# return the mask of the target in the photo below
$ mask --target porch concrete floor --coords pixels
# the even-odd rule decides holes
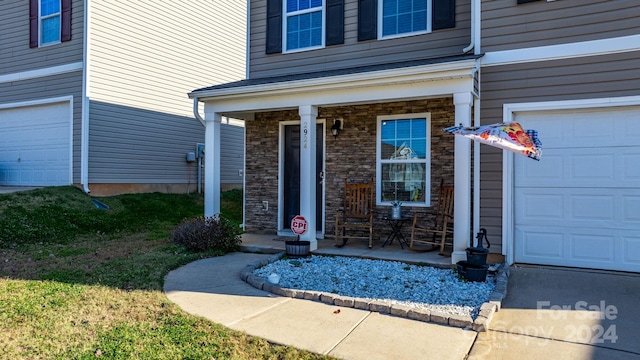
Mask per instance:
[[[369,250],[367,240],[356,239],[349,240],[347,244],[340,248],[335,247],[333,239],[318,239],[318,249],[311,254],[324,255],[348,256],[372,259],[399,261],[409,263],[420,263],[429,265],[435,267],[451,267],[451,257],[439,255],[438,251],[422,252],[417,252],[410,250],[405,244],[403,250],[397,240],[382,247],[385,238],[378,241],[374,240],[374,246]],[[242,251],[246,252],[267,253],[277,253],[285,251],[285,242],[288,240],[296,240],[296,237],[287,237],[275,235],[253,234],[246,233],[242,235]]]

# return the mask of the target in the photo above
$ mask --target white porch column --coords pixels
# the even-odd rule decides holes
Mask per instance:
[[[469,245],[471,224],[470,218],[471,210],[471,140],[460,136],[455,136],[454,171],[454,236],[453,251],[451,259],[453,264],[466,259],[466,249]],[[455,117],[455,125],[471,126],[471,105],[473,101],[473,97],[471,93],[454,93]]]
[[[205,168],[204,179],[205,189],[204,193],[205,199],[205,205],[204,216],[210,217],[220,213],[220,142],[221,114],[214,112],[208,112],[205,108],[205,122],[206,126],[205,131]]]
[[[307,221],[307,231],[299,238],[302,240],[310,241],[310,250],[317,250],[316,227],[316,130],[317,107],[308,105],[299,106],[300,125],[300,213]]]

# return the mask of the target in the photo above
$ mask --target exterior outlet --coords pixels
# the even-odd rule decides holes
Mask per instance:
[[[268,211],[268,201],[262,201],[262,210],[264,211]]]

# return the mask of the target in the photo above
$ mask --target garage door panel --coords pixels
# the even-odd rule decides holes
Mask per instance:
[[[620,160],[623,165],[624,171],[622,174],[622,180],[637,183],[640,179],[640,149],[635,151],[629,151],[625,153],[620,153]]]
[[[640,196],[636,195],[625,194],[623,195],[622,220],[625,226],[635,230],[635,228],[640,229],[637,227],[640,222]]]
[[[563,217],[566,212],[564,208],[565,201],[563,195],[557,192],[553,193],[553,190],[546,191],[542,189],[533,189],[530,191],[520,193],[517,201],[519,205],[516,209],[516,221],[521,224],[534,224],[542,220],[549,221],[564,221]]]
[[[524,226],[517,229],[516,236],[519,240],[515,250],[519,259],[523,259],[524,262],[536,262],[540,260],[549,261],[552,259],[563,260],[565,251],[563,244],[565,243],[563,239],[564,235],[562,228],[554,228],[528,227]]]
[[[588,221],[597,226],[596,223],[607,222],[609,226],[613,225],[616,217],[615,210],[615,196],[611,195],[606,195],[586,194],[584,195],[570,195],[569,198],[570,203],[569,220],[572,221]],[[604,224],[600,224],[602,227]]]
[[[587,234],[573,234],[570,238],[570,244],[571,248],[570,257],[572,260],[585,261],[590,261],[612,263],[615,261],[614,253],[616,240],[615,237],[604,233],[596,234],[591,233]]]
[[[565,167],[563,164],[564,159],[560,151],[548,151],[544,148],[544,160],[538,161],[531,161],[529,158],[530,164],[524,164],[515,168],[515,187],[549,187],[563,181],[564,176],[563,171]]]
[[[623,253],[623,263],[629,266],[635,266],[640,268],[640,235],[637,234],[635,235],[630,234],[622,237]]]

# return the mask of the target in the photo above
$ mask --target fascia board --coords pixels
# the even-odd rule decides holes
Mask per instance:
[[[211,101],[203,100],[205,104],[205,111],[213,111],[222,113],[232,117],[238,117],[231,113],[292,109],[301,104],[312,104],[318,106],[337,106],[358,103],[384,102],[398,100],[407,100],[442,96],[462,92],[471,92],[473,88],[473,77],[463,77],[442,79],[438,80],[435,85],[429,85],[424,81],[400,82],[380,84],[369,86],[339,86],[311,91],[300,91],[289,93],[272,93],[268,96],[252,96],[216,98]]]
[[[472,77],[472,70],[476,68],[477,60],[466,60],[440,64],[411,67],[345,75],[299,80],[287,82],[223,89],[198,92],[193,92],[189,94],[190,99],[196,97],[202,101],[229,99],[235,97],[242,97],[271,96],[279,94],[294,94],[302,92],[314,92],[323,90],[349,87],[378,86],[389,84],[431,81],[456,78]]]

